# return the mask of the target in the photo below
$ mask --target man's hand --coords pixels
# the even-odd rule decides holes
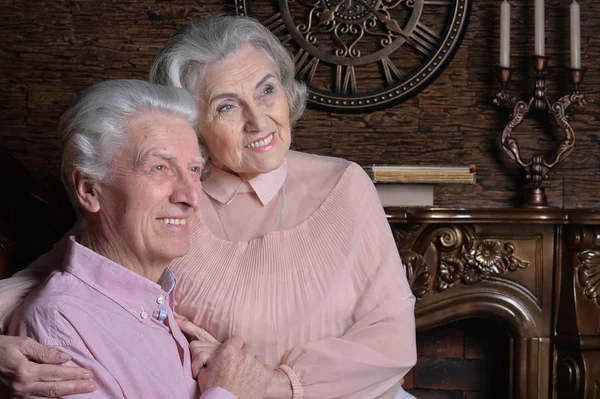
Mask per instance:
[[[96,385],[91,379],[94,375],[87,370],[77,367],[68,367],[58,365],[71,360],[70,356],[59,351],[45,347],[30,338],[5,336],[0,336],[0,385],[6,385],[11,391],[12,398],[38,398],[43,397],[52,398],[79,393],[88,393],[96,390]]]
[[[243,340],[238,337],[232,337],[223,343],[209,359],[205,368],[201,368],[198,373],[197,379],[200,390],[203,392],[213,387],[220,387],[227,390],[233,394],[239,399],[261,399],[263,398],[273,376],[273,368],[263,364],[256,359],[245,347]]]

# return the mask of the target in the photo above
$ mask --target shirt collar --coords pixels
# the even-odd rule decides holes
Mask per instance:
[[[269,203],[276,195],[284,184],[287,174],[287,164],[284,158],[282,165],[273,171],[259,175],[245,183],[239,176],[238,176],[215,167],[211,165],[211,170],[209,175],[203,182],[203,189],[206,194],[225,205],[229,204],[236,197],[238,193],[251,192],[255,192],[263,206]]]
[[[150,320],[156,307],[163,303],[172,308],[171,294],[174,288],[176,281],[170,270],[166,268],[158,282],[155,283],[116,263],[80,244],[79,244],[72,235],[68,241],[63,269],[116,303],[140,321]]]

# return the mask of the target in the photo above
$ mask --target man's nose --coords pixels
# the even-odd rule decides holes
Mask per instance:
[[[192,208],[197,209],[200,204],[201,194],[201,183],[198,176],[189,174],[185,174],[178,179],[172,196],[172,202],[182,204]]]

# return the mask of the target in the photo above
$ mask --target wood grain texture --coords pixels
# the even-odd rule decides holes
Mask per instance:
[[[3,92],[0,98],[0,144],[37,176],[58,176],[58,146],[55,127],[60,116],[80,91],[89,85],[110,78],[145,78],[151,61],[168,38],[187,22],[231,9],[227,0],[187,1],[172,2],[147,0],[115,1],[60,1],[28,2],[7,0],[0,3],[0,82]],[[380,163],[409,163],[425,165],[474,164],[478,167],[478,184],[474,186],[437,186],[435,204],[443,206],[513,206],[522,200],[522,179],[518,169],[500,148],[499,137],[510,112],[495,107],[491,101],[498,87],[495,66],[498,61],[499,2],[495,0],[474,1],[469,26],[461,47],[445,72],[418,96],[394,107],[368,114],[338,115],[310,109],[296,125],[293,146],[298,150],[347,158],[364,165]],[[561,207],[595,207],[600,186],[600,114],[598,110],[600,79],[600,34],[600,1],[581,0],[582,63],[586,70],[582,86],[589,104],[573,114],[572,122],[579,140],[570,158],[550,173],[550,179],[546,183],[550,204]],[[551,57],[548,72],[549,95],[553,101],[569,89],[565,67],[569,62],[568,1],[546,0],[546,50]],[[524,95],[530,95],[530,56],[533,50],[533,5],[531,1],[512,0],[512,65],[516,68],[510,88]],[[555,140],[562,134],[538,116],[527,119],[515,133],[525,154],[542,151],[550,156],[555,150]]]

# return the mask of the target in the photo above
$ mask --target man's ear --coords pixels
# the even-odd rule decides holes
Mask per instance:
[[[86,212],[97,213],[100,209],[99,193],[100,189],[99,184],[92,181],[77,170],[73,170],[71,177],[76,193],[79,204]]]

